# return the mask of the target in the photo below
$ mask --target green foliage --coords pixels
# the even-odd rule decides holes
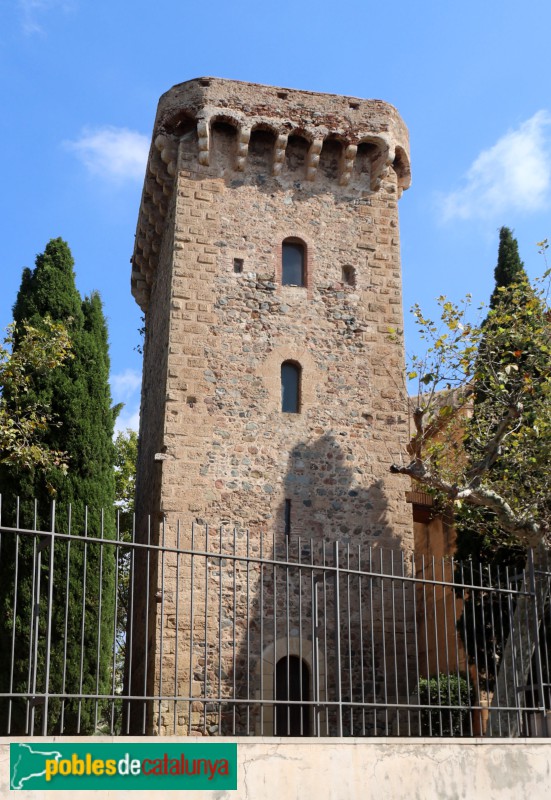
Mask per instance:
[[[423,708],[420,713],[420,735],[427,736],[470,736],[470,727],[468,717],[472,703],[472,689],[465,678],[452,674],[440,673],[437,677],[421,678],[415,692],[421,705],[435,707],[433,708]]]
[[[496,456],[488,466],[485,479],[500,496],[506,498],[512,513],[518,517],[528,514],[547,525],[550,514],[548,488],[539,467],[550,456],[549,325],[545,303],[530,285],[518,253],[518,246],[509,229],[501,228],[496,281],[478,350],[473,379],[475,390],[473,394],[472,413],[465,427],[463,446],[470,461],[481,463],[485,456],[484,445],[497,431],[506,413],[511,414],[511,427],[500,443]],[[476,584],[484,586],[500,580],[508,567],[512,574],[521,573],[526,561],[526,547],[502,525],[493,509],[463,505],[457,509],[455,516],[457,535],[456,559],[469,562],[471,577]],[[493,686],[509,630],[493,626],[494,620],[502,620],[499,595],[473,590],[466,598],[458,628],[473,662],[477,663],[489,685]],[[488,642],[493,642],[489,657]]]
[[[465,429],[464,446],[470,459],[479,460],[484,457],[483,444],[497,429],[505,411],[516,409],[515,425],[500,443],[499,451],[488,472],[495,490],[501,494],[511,495],[509,502],[514,513],[529,513],[549,518],[548,488],[542,483],[539,467],[550,455],[551,428],[550,411],[550,323],[547,306],[542,297],[530,286],[518,253],[517,243],[508,228],[501,228],[498,264],[495,271],[496,283],[490,305],[490,311],[484,323],[473,380],[475,385],[472,414]],[[522,561],[522,548],[500,524],[494,513],[483,507],[472,509],[462,507],[456,517],[458,536],[458,557],[495,564],[517,564]]]
[[[71,253],[63,239],[50,240],[43,254],[37,257],[35,270],[25,269],[13,313],[18,331],[23,322],[40,332],[48,331],[46,319],[67,328],[72,357],[46,371],[33,373],[28,399],[58,422],[40,431],[40,447],[51,453],[63,453],[65,463],[49,463],[46,471],[8,463],[0,464],[0,490],[6,499],[20,496],[19,526],[49,529],[49,511],[52,492],[57,498],[56,530],[101,538],[114,538],[115,522],[112,511],[115,494],[113,430],[115,413],[111,403],[107,331],[100,298],[96,293],[82,300],[76,288]],[[52,591],[52,638],[50,650],[50,692],[99,693],[110,690],[107,677],[113,656],[115,549],[83,542],[82,546],[57,539],[54,551],[48,546],[41,555],[41,597]],[[15,647],[14,689],[23,693],[28,690],[28,669],[33,593],[37,578],[33,571],[34,536],[22,536],[19,542],[4,537],[0,572],[0,682],[5,679],[11,647]],[[50,703],[51,732],[72,732],[92,733],[101,717],[101,708],[93,702],[69,703]],[[44,691],[46,653],[38,649],[37,691]],[[24,730],[25,709],[14,705],[12,719],[15,732]],[[16,614],[13,607],[14,582],[12,565],[18,560],[18,588]],[[6,393],[7,414],[14,411],[14,397]],[[14,337],[14,356],[24,344],[24,338]],[[44,641],[44,614],[39,620],[40,647]],[[7,509],[3,515],[7,523],[15,522]]]
[[[49,371],[55,369],[72,356],[67,328],[60,322],[55,322],[47,315],[39,329],[27,323],[12,324],[0,346],[0,463],[19,469],[36,469],[45,472],[56,467],[66,471],[65,453],[48,447],[41,439],[51,426],[59,425],[59,421],[54,419],[48,407],[36,400],[36,382]]]
[[[115,471],[116,503],[119,519],[119,539],[124,542],[132,541],[134,528],[133,519],[135,500],[136,473],[138,446],[138,434],[130,429],[118,433],[115,439]],[[126,636],[129,607],[130,576],[131,568],[131,552],[121,546],[118,551],[117,627],[116,658],[117,686],[122,686],[126,648]]]
[[[485,531],[492,539],[497,529],[523,546],[535,546],[548,536],[551,530],[551,506],[547,477],[541,466],[551,461],[551,324],[544,283],[534,286],[523,280],[496,289],[498,299],[481,325],[467,320],[468,302],[458,305],[440,297],[441,318],[438,323],[426,318],[418,307],[412,309],[422,336],[427,343],[426,355],[412,359],[409,375],[419,379],[419,392],[413,416],[415,431],[408,448],[411,461],[406,466],[393,464],[392,472],[408,475],[442,496],[460,514],[463,506],[468,506],[471,519],[488,520]],[[483,509],[485,513],[477,515],[473,508]]]
[[[527,281],[527,276],[525,272],[523,263],[520,258],[517,241],[513,236],[512,231],[506,227],[501,227],[499,235],[499,239],[498,258],[494,273],[495,281],[495,288],[490,301],[490,307],[494,308],[499,301],[500,297],[500,288],[505,288],[513,284]]]
[[[127,429],[123,431],[119,431],[115,439],[115,486],[116,504],[119,510],[121,522],[120,527],[126,531],[132,531],[132,515],[134,511],[136,476],[136,468],[138,448],[138,434],[133,430]]]

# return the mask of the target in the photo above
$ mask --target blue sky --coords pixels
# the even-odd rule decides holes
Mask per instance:
[[[386,100],[398,108],[410,130],[413,183],[400,202],[405,310],[415,301],[430,311],[439,293],[457,299],[467,292],[484,302],[492,290],[499,226],[514,228],[528,272],[533,277],[544,270],[535,242],[551,235],[551,95],[549,46],[551,6],[547,1],[467,0],[460,4],[397,0],[393,4],[354,0],[344,6],[284,0],[277,4],[239,0],[201,4],[170,0],[124,3],[113,0],[0,0],[0,138],[2,147],[0,327],[9,324],[23,266],[31,266],[49,239],[60,235],[70,243],[76,263],[77,283],[81,292],[100,291],[109,322],[114,400],[127,403],[118,425],[137,425],[141,362],[137,351],[140,312],[129,292],[130,263],[145,161],[158,97],[175,83],[205,75]],[[411,322],[406,323],[407,347],[416,349]]]

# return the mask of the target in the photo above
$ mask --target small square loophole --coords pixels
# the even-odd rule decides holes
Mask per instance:
[[[244,259],[238,258],[234,258],[233,261],[233,272],[237,274],[239,274],[243,273],[244,261]]]

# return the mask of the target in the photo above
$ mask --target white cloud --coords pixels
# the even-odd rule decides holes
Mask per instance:
[[[40,15],[46,12],[58,9],[65,11],[70,11],[73,5],[69,0],[18,0],[18,4],[22,14],[22,23],[24,32],[29,35],[44,32],[39,20]]]
[[[480,218],[491,219],[509,211],[522,212],[538,211],[547,205],[551,183],[551,138],[549,134],[551,116],[546,110],[540,110],[516,129],[509,131],[490,148],[481,152],[466,173],[464,187],[451,192],[439,199],[443,220]]]
[[[118,416],[115,425],[115,435],[119,432],[124,431],[128,428],[137,431],[139,430],[139,419],[140,415],[139,404],[139,400],[137,396],[141,387],[141,373],[132,369],[127,369],[122,372],[110,375],[110,384],[114,402],[123,402],[124,406]]]
[[[140,413],[139,408],[135,407],[128,409],[124,407],[118,417],[115,423],[114,437],[120,432],[124,432],[128,428],[138,432],[139,428]]]
[[[123,372],[111,375],[110,379],[110,383],[113,395],[117,401],[129,399],[141,386],[141,375],[137,370],[127,369]]]
[[[134,180],[142,181],[144,174],[149,148],[149,139],[144,135],[132,130],[110,126],[105,126],[98,128],[85,128],[78,140],[65,142],[66,147],[75,152],[77,156],[92,174],[115,181]]]

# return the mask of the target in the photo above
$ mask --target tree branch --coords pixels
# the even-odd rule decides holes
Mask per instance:
[[[462,488],[443,479],[439,476],[430,472],[422,461],[417,460],[406,466],[392,465],[390,469],[391,473],[406,475],[425,486],[439,490],[452,502],[462,501],[471,505],[488,508],[494,512],[502,528],[515,536],[525,545],[529,547],[534,547],[541,543],[543,536],[547,533],[542,524],[538,523],[532,516],[522,515],[517,515],[503,497],[494,491],[481,485],[475,486],[470,485]]]
[[[471,482],[471,487],[474,487],[479,482],[482,475],[490,469],[499,455],[502,442],[507,434],[512,422],[519,419],[523,410],[523,405],[517,402],[514,406],[510,406],[507,412],[498,425],[495,435],[486,445],[483,450],[484,455],[466,474],[467,479]]]

